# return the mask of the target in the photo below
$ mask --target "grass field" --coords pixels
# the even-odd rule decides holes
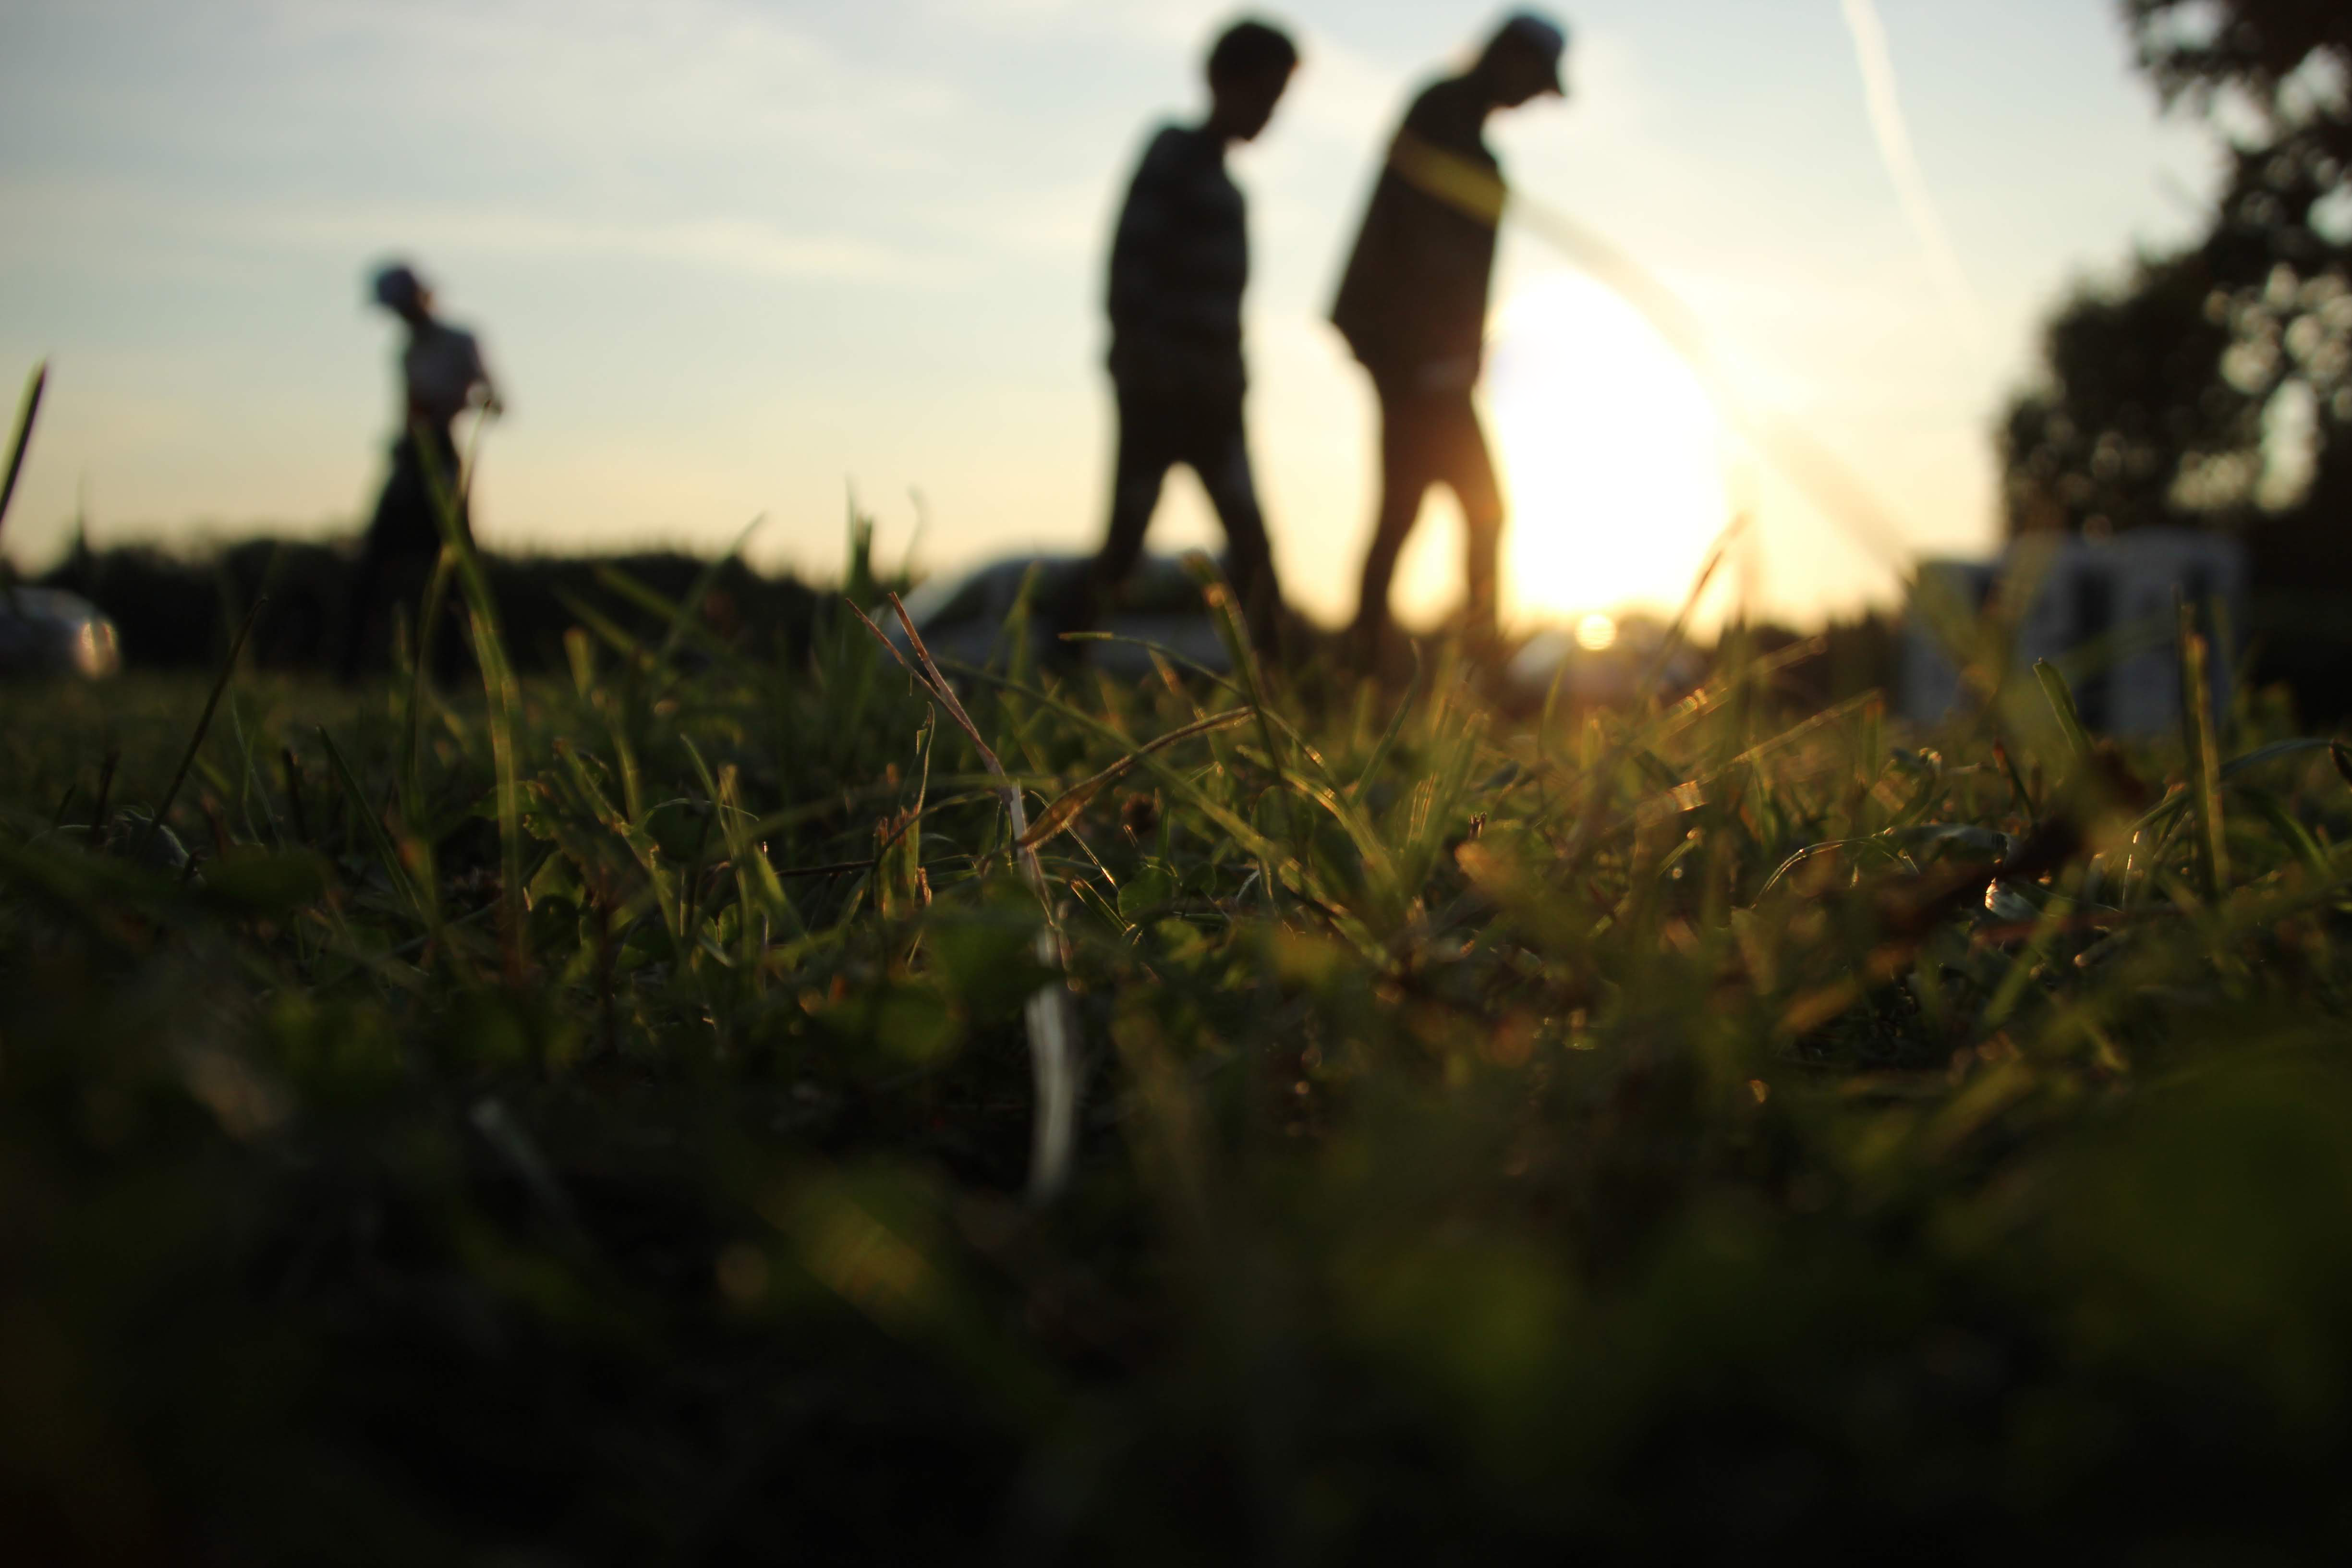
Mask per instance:
[[[2352,1399],[2352,1076],[2346,1026],[2352,799],[2343,756],[2252,702],[2151,752],[2118,754],[2068,728],[2063,683],[2023,671],[1949,733],[1905,735],[1869,700],[1803,713],[1732,647],[1699,695],[1639,711],[1499,719],[1442,655],[1404,691],[1353,685],[1333,667],[1127,689],[1015,667],[956,685],[1041,841],[1030,873],[988,763],[944,700],[842,614],[788,667],[719,644],[682,605],[666,638],[583,627],[568,679],[518,683],[486,639],[487,679],[446,693],[410,678],[355,692],[232,678],[158,834],[149,831],[212,690],[203,679],[0,691],[0,1499],[27,1562],[1213,1561],[1717,1559],[1741,1550],[1959,1560],[2031,1543],[2112,1562],[2299,1561],[2342,1541]]]

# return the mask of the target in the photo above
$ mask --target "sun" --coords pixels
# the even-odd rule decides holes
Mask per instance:
[[[1511,514],[1506,542],[1506,613],[1516,621],[1568,620],[1628,608],[1671,612],[1680,605],[1728,518],[1725,430],[1700,380],[1634,309],[1580,273],[1556,272],[1532,279],[1517,289],[1500,310],[1488,379],[1489,413]]]

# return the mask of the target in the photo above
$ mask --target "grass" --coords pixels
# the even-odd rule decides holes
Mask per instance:
[[[1948,734],[1906,735],[1870,700],[1802,713],[1734,646],[1696,698],[1635,712],[1496,717],[1443,657],[1401,693],[1324,668],[1127,688],[1024,668],[957,682],[974,734],[849,616],[832,617],[805,662],[759,658],[708,633],[685,604],[662,639],[583,615],[566,680],[514,676],[486,641],[487,692],[409,677],[352,693],[237,675],[226,684],[162,835],[146,831],[215,686],[193,679],[8,689],[0,751],[0,1510],[36,1561],[727,1562],[756,1557],[1324,1562],[1583,1552],[1661,1561],[1761,1550],[1969,1557],[2030,1541],[2115,1559],[2314,1556],[2341,1534],[2352,1369],[2352,1072],[2345,1049],[2352,800],[2344,755],[2255,706],[2125,755],[2084,735],[2056,675],[2021,673]],[[1067,1175],[1038,1183],[1037,998],[1067,1011],[1079,1064]],[[1032,822],[1033,879],[999,792],[1010,783]]]

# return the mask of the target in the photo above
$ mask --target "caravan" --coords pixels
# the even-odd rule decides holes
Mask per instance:
[[[1904,635],[1899,707],[1905,717],[1921,724],[1937,722],[1962,702],[1964,650],[1988,625],[2009,627],[2011,668],[2022,670],[2046,659],[2066,674],[2086,728],[2118,736],[2147,735],[2174,728],[2181,716],[2175,597],[2190,605],[2211,644],[2212,701],[2223,703],[2233,681],[2240,633],[2246,625],[2247,568],[2243,545],[2227,535],[2181,529],[2147,529],[2107,538],[2036,534],[2014,540],[2000,563],[1930,560],[1920,564]]]

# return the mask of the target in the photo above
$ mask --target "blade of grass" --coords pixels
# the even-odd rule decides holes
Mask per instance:
[[[410,878],[397,847],[376,812],[369,806],[367,794],[357,775],[323,726],[317,731],[347,802],[348,811],[358,818],[396,895],[428,931],[437,935],[441,926],[436,900],[428,900]]]
[[[666,930],[678,945],[688,939],[680,922],[678,893],[670,872],[662,863],[659,847],[639,822],[634,821],[604,793],[576,749],[560,739],[552,746],[556,756],[564,763],[572,786],[598,823],[622,841],[646,877]],[[711,798],[717,800],[716,785],[712,785]]]
[[[1144,745],[1064,793],[1047,806],[1015,845],[1021,849],[1034,850],[1066,829],[1095,797],[1142,763],[1143,759],[1193,738],[1232,727],[1250,717],[1250,709],[1233,710],[1182,727]]]
[[[22,395],[11,441],[5,477],[0,482],[0,530],[4,530],[9,506],[22,469],[30,437],[45,392],[48,365],[44,359],[34,367]]]
[[[685,597],[678,604],[668,632],[656,656],[665,663],[671,661],[702,605],[727,565],[733,562],[748,543],[764,525],[768,517],[763,513],[755,517],[730,544],[727,551],[711,560],[697,576]]]
[[[222,696],[235,672],[239,657],[267,600],[266,596],[257,596],[222,661],[206,700],[177,768],[139,840],[138,851],[143,854],[163,824],[201,748]]]
[[[678,647],[690,638],[708,654],[730,662],[739,662],[741,655],[691,619],[691,606],[699,595],[687,601],[674,601],[618,567],[608,563],[596,566],[595,576],[600,585],[665,623],[664,641],[657,648],[646,648],[648,658],[664,669],[673,669],[672,660]],[[703,575],[716,578],[708,567]]]
[[[1413,668],[1405,690],[1391,720],[1348,793],[1350,800],[1360,800],[1366,788],[1377,778],[1403,731],[1419,698],[1424,672],[1420,647],[1416,642],[1412,647]]]
[[[431,660],[429,653],[452,569],[452,554],[446,545],[438,554],[420,606],[416,657],[413,659],[402,722],[404,745],[401,770],[403,811],[411,822],[420,819],[422,796],[419,771],[421,714],[425,704]]]
[[[281,748],[281,753],[289,807],[298,842],[307,847],[312,842],[307,821],[301,789],[301,773],[292,748],[289,745]]]
[[[2189,762],[2190,803],[2195,823],[2195,854],[2204,897],[2218,901],[2227,890],[2231,878],[2221,796],[2221,773],[2207,672],[2208,650],[2205,639],[2196,629],[2195,608],[2183,598],[2177,605],[2179,642],[2180,698],[2183,704],[2184,742]]]
[[[110,748],[103,760],[93,805],[90,827],[90,842],[94,847],[105,833],[109,805],[121,753],[119,748]]]
[[[1031,994],[1024,1009],[1037,1103],[1034,1118],[1029,1190],[1033,1203],[1051,1203],[1066,1185],[1074,1152],[1079,1089],[1075,1018],[1066,981],[1058,979]],[[898,594],[887,596],[921,668],[915,668],[854,601],[845,601],[886,650],[929,689],[972,742],[986,769],[1002,781],[1001,795],[1016,847],[1029,829],[1020,789],[1013,783],[934,660]],[[1016,860],[1045,915],[1036,945],[1039,962],[1058,972],[1066,961],[1051,893],[1034,848],[1015,848]]]
[[[755,964],[760,950],[756,937],[755,916],[770,916],[791,909],[780,880],[754,837],[745,830],[751,816],[740,806],[739,780],[731,765],[715,773],[689,738],[681,744],[703,785],[729,850],[730,868],[738,889],[739,963],[748,971]]]
[[[652,655],[643,643],[583,599],[567,589],[559,587],[553,590],[553,596],[583,626],[634,664],[651,660]]]
[[[468,605],[470,635],[484,685],[495,778],[496,805],[500,835],[500,942],[509,983],[520,982],[524,948],[520,789],[516,733],[520,692],[503,642],[496,604],[465,521],[463,506],[476,468],[469,461],[461,478],[463,488],[452,491],[432,460],[429,443],[419,440],[446,549],[455,553],[458,580]],[[429,657],[428,649],[419,647],[419,662]],[[482,425],[478,421],[474,434],[478,443]]]
[[[1213,797],[1192,778],[1155,756],[1144,756],[1141,763],[1234,840],[1236,847],[1255,860],[1278,859],[1279,848],[1221,801]],[[1130,740],[1087,713],[1037,688],[1017,686],[1000,674],[950,660],[959,674],[1022,694],[1123,749],[1130,745]]]
[[[1270,710],[1265,677],[1235,595],[1213,562],[1204,552],[1193,551],[1184,557],[1184,565],[1201,589],[1222,643],[1242,681],[1267,756],[1279,776],[1288,766],[1268,716]],[[1305,856],[1297,817],[1286,794],[1281,803],[1285,834],[1291,841],[1293,858],[1304,861]],[[1268,888],[1279,886],[1268,867]]]
[[[2095,778],[2092,742],[2082,721],[2074,697],[2062,673],[2049,660],[2039,660],[2032,669],[2067,743],[2072,763],[2073,782],[2080,784]]]

